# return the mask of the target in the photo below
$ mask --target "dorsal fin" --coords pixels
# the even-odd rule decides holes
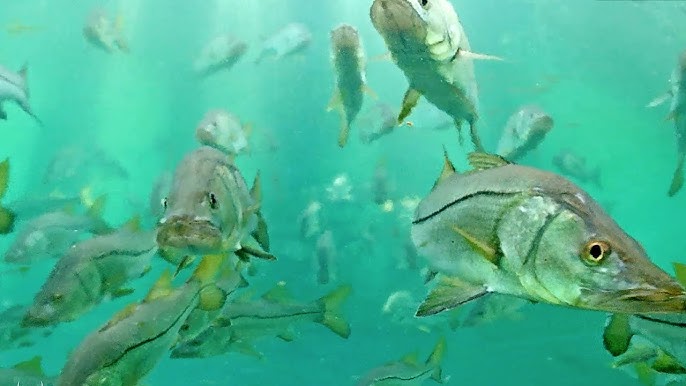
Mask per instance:
[[[135,215],[125,223],[122,225],[122,229],[125,229],[129,231],[134,232],[139,231],[141,228],[141,220],[140,215]]]
[[[45,376],[42,366],[42,356],[35,356],[28,360],[17,363],[12,368],[34,376],[41,377]]]
[[[261,181],[260,176],[261,174],[259,170],[258,170],[256,175],[251,189],[250,190],[250,195],[256,204],[260,204],[261,202]]]
[[[418,351],[414,351],[403,356],[400,360],[401,362],[411,366],[418,366],[419,364],[419,355]]]
[[[153,285],[147,295],[143,302],[149,302],[162,297],[167,296],[171,292],[172,288],[172,276],[170,270],[166,269],[157,281]]]
[[[277,283],[274,287],[262,295],[261,298],[268,301],[273,302],[285,302],[291,298],[289,291],[287,290],[285,282],[282,281]]]
[[[675,274],[677,280],[682,286],[686,287],[686,265],[683,264],[678,262],[674,262],[672,263],[674,268]]]
[[[96,218],[101,218],[107,198],[106,194],[102,194],[92,202],[89,206],[87,210],[87,214],[91,217]]]
[[[436,181],[433,186],[432,190],[443,181],[452,175],[457,173],[455,168],[448,156],[447,150],[444,145],[443,149],[444,159],[444,164],[441,173]]]
[[[507,165],[512,163],[499,155],[497,155],[481,152],[473,152],[468,154],[468,160],[471,166],[476,170],[483,170],[500,167]]]

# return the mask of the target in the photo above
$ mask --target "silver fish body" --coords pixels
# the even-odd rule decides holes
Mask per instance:
[[[226,71],[231,69],[244,55],[247,51],[248,47],[246,43],[238,39],[232,35],[220,35],[211,40],[204,48],[194,63],[193,67],[195,72],[201,77],[206,77],[221,71]]]
[[[509,118],[507,122],[497,147],[497,153],[505,158],[509,160],[515,161],[524,156],[529,152],[535,149],[543,140],[545,136],[553,127],[554,121],[546,112],[536,105],[528,105],[522,107]]]
[[[258,64],[267,58],[273,58],[277,60],[281,59],[287,56],[302,52],[310,46],[312,39],[312,34],[307,26],[301,23],[290,23],[279,30],[263,42],[259,53],[255,63]]]
[[[243,126],[238,118],[234,115],[224,110],[218,109],[214,109],[207,112],[196,128],[196,138],[200,144],[217,148],[228,155],[234,156],[246,151],[248,147],[247,135]]]
[[[0,66],[0,120],[7,120],[7,114],[3,107],[3,102],[11,101],[15,103],[23,110],[42,125],[41,121],[37,117],[34,113],[29,102],[29,92],[26,79],[27,67],[25,66],[18,72],[11,71],[7,67]]]

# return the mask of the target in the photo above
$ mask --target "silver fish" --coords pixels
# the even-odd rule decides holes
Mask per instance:
[[[393,132],[397,125],[396,119],[397,113],[390,105],[383,103],[377,103],[366,111],[364,113],[358,120],[359,134],[361,142],[367,144],[371,143]]]
[[[213,147],[231,156],[235,156],[241,153],[248,151],[248,135],[251,130],[249,126],[244,126],[236,116],[222,109],[214,109],[207,112],[196,128],[196,138],[200,144]]]
[[[675,195],[682,187],[684,182],[684,165],[686,158],[686,50],[680,55],[677,67],[673,70],[670,81],[671,85],[671,90],[664,96],[650,103],[648,107],[653,107],[658,105],[671,98],[671,104],[667,119],[674,121],[675,130],[675,134],[677,142],[677,165],[668,194],[670,197]]]
[[[686,290],[668,274],[651,262],[642,246],[622,230],[587,193],[563,177],[544,171],[510,163],[498,156],[473,153],[468,157],[475,170],[458,174],[446,156],[444,171],[431,192],[418,206],[411,229],[412,239],[421,254],[427,257],[433,269],[445,275],[418,311],[418,315],[429,315],[458,306],[490,293],[508,294],[533,301],[599,311],[636,313],[655,312],[675,313],[686,311]]]
[[[331,281],[335,281],[335,276],[334,269],[336,262],[336,249],[332,233],[330,230],[326,230],[321,234],[317,240],[314,254],[316,263],[316,273],[317,283],[324,285],[329,283]]]
[[[528,105],[519,108],[508,120],[497,147],[497,154],[511,161],[516,161],[524,156],[529,152],[535,149],[543,140],[554,124],[553,119],[544,111],[539,107],[535,105]]]
[[[431,103],[452,117],[458,130],[462,142],[461,125],[465,121],[470,125],[471,137],[477,151],[483,148],[476,129],[476,122],[478,118],[478,92],[473,66],[473,58],[497,58],[472,53],[466,34],[453,7],[448,0],[374,0],[370,10],[370,18],[375,28],[383,38],[395,63],[404,73],[409,83],[398,118],[398,123],[402,123],[423,95]]]
[[[259,53],[254,64],[258,64],[267,58],[271,58],[279,60],[287,56],[293,55],[304,51],[310,46],[312,39],[312,35],[308,27],[301,23],[290,23],[279,30],[263,42]]]
[[[120,51],[125,53],[129,53],[129,45],[123,35],[123,18],[120,14],[113,20],[104,9],[96,8],[90,12],[82,31],[86,41],[92,45],[109,53]]]
[[[331,33],[331,55],[336,77],[336,85],[334,93],[326,111],[338,109],[340,114],[341,124],[338,140],[338,145],[343,148],[348,141],[350,127],[361,109],[363,101],[363,91],[368,90],[366,83],[364,54],[358,31],[350,25],[344,24],[335,28]]]
[[[15,102],[22,110],[35,119],[38,124],[42,126],[40,119],[35,115],[29,102],[29,91],[26,78],[27,76],[27,65],[25,65],[17,72],[12,71],[5,67],[0,66],[0,120],[7,120],[7,114],[3,107],[3,103],[10,101]]]
[[[202,146],[185,157],[178,166],[175,172],[170,193],[165,200],[165,214],[158,224],[157,240],[162,256],[173,264],[184,264],[187,255],[226,253],[235,253],[244,259],[253,256],[271,260],[276,258],[269,253],[269,242],[266,225],[260,213],[260,194],[259,173],[251,190],[249,190],[240,172],[227,155],[212,147]]]
[[[592,168],[587,165],[585,157],[576,154],[570,150],[564,149],[554,156],[552,161],[559,171],[563,174],[576,179],[583,183],[591,182],[599,188],[602,188],[601,175],[601,170],[599,166]]]
[[[86,240],[73,245],[60,259],[35,297],[22,322],[23,326],[46,326],[75,320],[100,303],[106,296],[117,297],[131,294],[134,290],[126,287],[129,281],[143,276],[149,271],[152,257],[157,251],[154,232],[136,230],[135,225],[126,225],[118,231]]]
[[[29,306],[21,305],[13,305],[4,310],[0,311],[0,351],[9,350],[34,346],[40,339],[51,335],[54,328],[27,328],[21,326],[21,321]]]
[[[220,71],[226,71],[231,69],[244,55],[247,51],[248,47],[246,43],[238,39],[232,35],[220,35],[211,40],[204,48],[194,63],[194,71],[201,77],[206,77],[214,74]]]

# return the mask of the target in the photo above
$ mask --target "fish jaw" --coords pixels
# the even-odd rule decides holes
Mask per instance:
[[[208,218],[188,216],[187,215],[164,218],[159,222],[157,230],[157,242],[164,255],[171,251],[196,255],[223,252],[223,240],[221,228]]]
[[[620,313],[681,313],[686,311],[686,296],[683,291],[683,288],[679,289],[675,288],[669,289],[652,288],[646,289],[639,288],[635,289],[617,292],[613,291],[600,292],[595,290],[592,291],[582,290],[580,298],[584,298],[583,304],[584,308],[599,309],[604,311]]]
[[[51,325],[55,324],[55,320],[58,316],[57,311],[51,304],[42,304],[37,306],[31,306],[27,312],[24,316],[21,322],[21,326],[26,328],[29,327],[47,327]]]

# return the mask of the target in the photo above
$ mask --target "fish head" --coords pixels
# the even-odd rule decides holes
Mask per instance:
[[[531,276],[560,302],[574,307],[615,313],[686,312],[686,292],[678,282],[652,262],[641,245],[627,234],[585,193],[578,192],[560,198],[564,209],[548,223],[543,232]]]
[[[191,255],[221,253],[234,246],[226,245],[228,236],[234,234],[242,220],[240,206],[243,203],[241,193],[248,194],[247,187],[234,166],[230,164],[226,155],[212,147],[203,147],[186,158],[176,170],[170,194],[163,200],[164,214],[157,225],[157,241],[163,256],[173,252]]]
[[[523,109],[522,112],[524,116],[524,126],[527,126],[532,133],[537,135],[544,134],[548,132],[553,128],[554,122],[552,118],[546,113],[541,109],[535,106],[530,106]]]
[[[453,59],[464,38],[459,20],[452,6],[447,0],[375,0],[370,11],[370,16],[375,28],[383,37],[392,53],[399,51],[405,51],[409,53],[416,51],[425,51],[428,46],[432,54],[441,54],[440,58],[444,60]]]

